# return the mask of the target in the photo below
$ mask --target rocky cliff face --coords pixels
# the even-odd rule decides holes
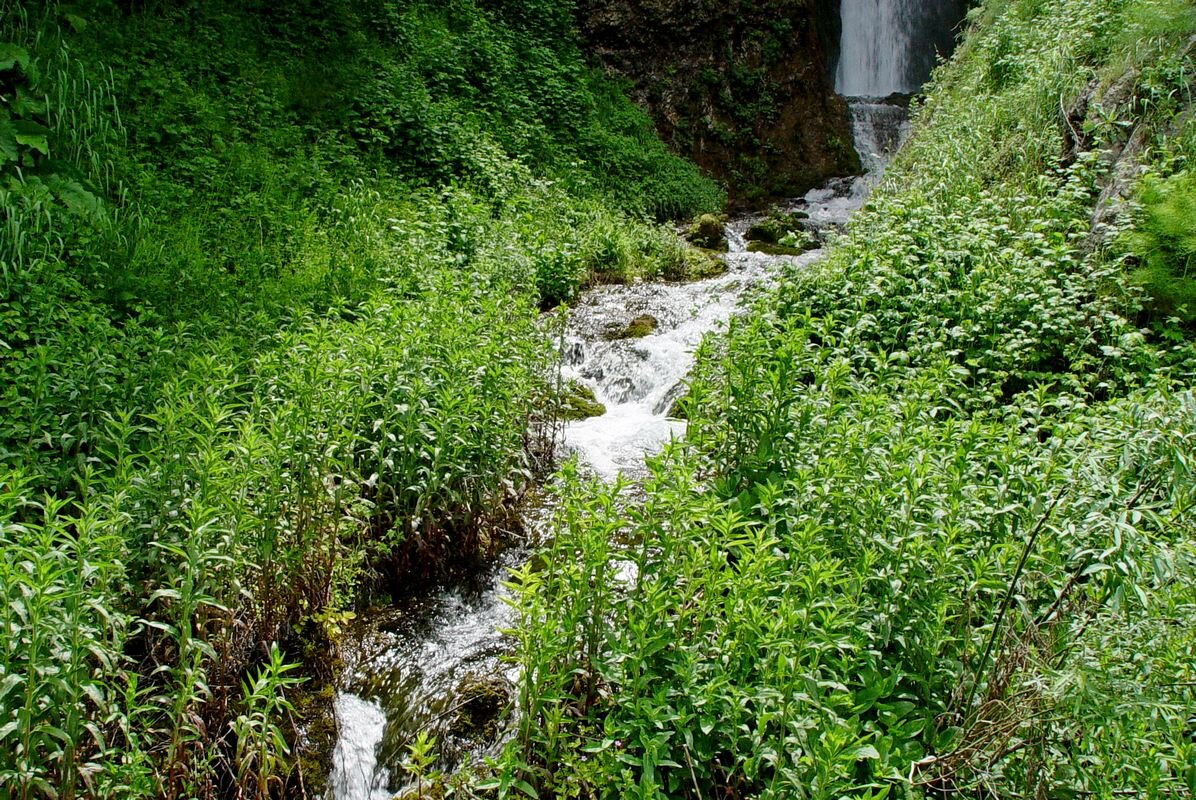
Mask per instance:
[[[589,47],[607,69],[631,80],[633,97],[653,115],[661,135],[672,147],[727,183],[734,204],[755,206],[768,198],[797,195],[833,176],[858,172],[860,163],[852,145],[846,103],[834,93],[832,76],[839,33],[838,0],[583,0],[579,4],[581,27]]]

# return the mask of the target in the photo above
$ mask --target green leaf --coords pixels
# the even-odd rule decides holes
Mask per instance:
[[[102,219],[105,215],[105,209],[100,199],[94,194],[75,181],[61,179],[56,177],[48,182],[51,189],[67,206],[70,210],[78,215],[94,219]]]
[[[34,116],[39,116],[45,114],[47,110],[45,100],[32,96],[18,87],[15,99],[12,104],[12,111],[17,115],[21,117]]]
[[[15,138],[17,143],[39,151],[44,155],[49,155],[49,148],[48,139],[50,131],[47,127],[39,123],[27,120],[16,120],[11,123],[15,131]]]
[[[9,161],[17,161],[19,158],[19,151],[16,136],[16,130],[11,122],[4,120],[0,120],[0,166]]]
[[[946,753],[952,751],[962,741],[964,732],[962,728],[958,726],[952,726],[943,730],[937,737],[935,744],[935,750],[939,753]]]
[[[28,53],[24,48],[12,43],[4,42],[0,44],[0,71],[10,70],[15,67],[19,67],[23,71],[27,70],[30,58]]]
[[[538,792],[527,781],[520,779],[514,780],[514,786],[524,793],[525,795],[534,800],[539,800]]]
[[[880,755],[877,749],[871,745],[859,745],[847,754],[858,760],[867,759],[879,759]]]
[[[22,683],[24,679],[21,675],[13,673],[6,676],[0,684],[0,699],[2,699],[10,693],[13,688]]]

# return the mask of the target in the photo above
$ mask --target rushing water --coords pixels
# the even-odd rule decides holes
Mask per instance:
[[[607,407],[607,414],[567,425],[563,444],[595,473],[612,479],[619,472],[633,478],[642,472],[644,457],[684,431],[684,423],[667,415],[703,336],[723,324],[735,311],[745,292],[770,280],[783,261],[800,265],[820,258],[820,250],[797,256],[773,256],[747,252],[744,234],[754,217],[743,217],[728,224],[727,272],[715,278],[693,283],[646,283],[600,287],[589,291],[569,313],[562,358],[566,375],[587,384]],[[526,556],[526,551],[514,550],[471,586],[454,586],[402,607],[374,610],[346,648],[346,665],[335,707],[339,733],[330,785],[334,800],[384,800],[405,786],[400,767],[410,737],[427,726],[442,731],[464,683],[486,675],[509,681],[500,658],[508,644],[500,630],[512,623],[502,581],[507,568]],[[863,179],[840,179],[787,205],[786,210],[805,211],[813,228],[828,231],[840,226],[862,201],[868,183]],[[657,318],[659,328],[644,338],[608,340],[606,333],[645,313]],[[493,742],[459,742],[455,756],[485,754]]]
[[[504,692],[512,679],[500,657],[510,648],[502,630],[511,624],[511,610],[504,601],[507,593],[502,584],[509,569],[527,559],[528,551],[514,547],[467,585],[450,586],[400,605],[370,610],[367,621],[346,636],[345,663],[334,707],[339,734],[329,783],[331,796],[337,800],[389,800],[406,785],[401,767],[408,746],[420,730],[429,729],[440,737],[448,764],[457,764],[467,755],[480,756],[496,743],[497,734],[482,740],[454,727],[457,709],[472,687],[482,686]]]
[[[501,631],[513,622],[502,583],[508,568],[527,558],[527,551],[516,547],[467,585],[447,587],[398,607],[370,610],[363,624],[347,638],[344,671],[335,704],[339,736],[329,788],[332,800],[385,800],[406,787],[401,765],[408,745],[419,730],[431,729],[450,748],[441,765],[449,769],[468,756],[479,757],[493,751],[502,740],[503,730],[461,731],[454,727],[459,707],[468,700],[470,687],[481,685],[503,692],[513,679],[501,657],[510,645]],[[620,473],[633,478],[643,473],[644,457],[684,431],[684,423],[668,416],[701,338],[726,322],[750,290],[770,281],[784,262],[799,266],[822,257],[817,249],[799,256],[774,256],[748,252],[744,234],[758,215],[734,219],[727,227],[726,273],[717,277],[692,283],[647,282],[591,289],[569,312],[562,349],[563,376],[585,383],[608,408],[604,415],[567,425],[563,444],[594,472],[609,479]],[[855,143],[871,173],[866,177],[836,179],[779,209],[804,212],[810,232],[821,238],[843,225],[859,204],[906,130],[903,108],[859,101],[852,108]],[[652,315],[659,326],[649,335],[636,339],[612,339],[607,335],[642,315]],[[540,526],[542,516],[527,520],[533,532]]]
[[[893,93],[910,93],[918,90],[929,76],[938,56],[948,54],[953,46],[956,26],[963,20],[967,0],[841,0],[842,37],[835,86],[837,93],[852,97],[883,97]]]

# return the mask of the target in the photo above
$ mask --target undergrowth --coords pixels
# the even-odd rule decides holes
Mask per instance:
[[[1196,793],[1196,742],[1193,738],[1193,443],[1196,439],[1186,285],[1190,259],[1192,38],[1196,30],[1191,4],[1169,0],[992,0],[976,7],[960,51],[934,77],[905,146],[864,208],[818,266],[791,270],[720,337],[704,344],[684,402],[689,436],[654,461],[642,493],[595,485],[567,470],[547,567],[516,572],[522,725],[486,784],[502,792],[568,798],[1190,797]],[[1094,213],[1126,174],[1142,179],[1107,231],[1094,224]],[[1142,288],[1142,269],[1166,275],[1170,294]]]
[[[553,321],[538,310],[571,300],[583,283],[671,273],[691,258],[662,220],[721,207],[721,190],[663,148],[646,117],[583,60],[568,4],[527,0],[504,2],[84,3],[5,1],[0,14],[0,796],[17,798],[283,796],[318,793],[322,776],[294,773],[296,656],[335,650],[336,619],[370,592],[404,592],[484,552],[517,523],[517,504],[549,461],[559,405],[553,398]],[[320,659],[305,665],[303,679],[321,673]]]

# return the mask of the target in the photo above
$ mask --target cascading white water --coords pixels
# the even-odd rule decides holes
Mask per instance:
[[[954,29],[963,17],[965,6],[960,0],[841,0],[842,32],[835,87],[839,94],[850,97],[882,97],[895,93],[909,93],[917,91],[928,77],[939,52],[948,52],[953,45]]]
[[[914,89],[907,76],[914,29],[912,21],[922,0],[841,0],[842,35],[835,87],[838,94],[855,97],[881,97],[896,92],[907,92]]]
[[[333,770],[329,780],[333,798],[358,798],[362,800],[388,800],[393,794],[387,790],[389,771],[377,764],[378,749],[382,742],[387,720],[384,710],[376,703],[346,692],[339,692],[335,702],[335,715],[340,734],[333,756]]]
[[[693,362],[693,353],[702,337],[733,315],[746,289],[769,280],[783,261],[800,265],[820,258],[820,252],[778,257],[746,251],[743,233],[754,218],[741,218],[728,226],[727,273],[714,279],[690,283],[640,283],[591,289],[569,313],[563,372],[589,386],[609,410],[602,416],[569,424],[564,442],[592,472],[610,479],[620,473],[634,478],[644,473],[644,455],[658,450],[671,436],[683,434],[685,423],[669,417],[669,408]],[[446,710],[453,708],[462,681],[472,675],[497,675],[508,681],[499,656],[509,644],[501,631],[513,622],[503,583],[507,569],[527,557],[526,551],[509,551],[472,589],[452,588],[423,598],[409,608],[370,613],[368,623],[345,633],[345,666],[335,710],[340,735],[329,780],[329,800],[383,800],[402,790],[407,779],[401,767],[406,745],[417,730],[429,729],[442,734]],[[813,191],[792,205],[805,213],[815,228],[840,226],[862,199],[862,179],[839,179],[832,187]],[[609,340],[606,333],[647,312],[659,320],[659,328],[645,338]],[[616,562],[612,580],[626,579],[626,564]],[[530,528],[541,524],[529,518]],[[442,765],[451,769],[456,759]]]
[[[885,166],[904,140],[909,131],[909,121],[907,109],[899,105],[861,101],[857,100],[850,103],[849,110],[854,144],[864,168],[873,182],[883,173]]]

